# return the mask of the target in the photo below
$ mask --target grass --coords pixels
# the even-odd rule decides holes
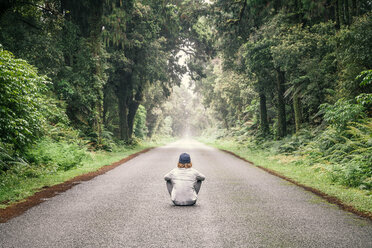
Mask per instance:
[[[99,151],[97,152],[89,152],[88,156],[82,161],[81,165],[66,171],[60,170],[55,172],[38,174],[37,176],[28,176],[24,174],[10,173],[5,173],[0,176],[0,208],[5,208],[12,204],[20,201],[34,194],[44,187],[59,184],[80,175],[95,171],[106,165],[109,165],[126,157],[150,147],[156,147],[172,141],[171,139],[163,139],[157,142],[153,141],[148,141],[140,143],[134,146],[129,146],[121,147],[112,152]]]
[[[314,188],[330,196],[333,196],[339,199],[344,204],[351,206],[360,211],[368,214],[372,214],[372,195],[371,191],[348,187],[333,182],[329,174],[324,170],[324,166],[315,165],[311,166],[307,165],[301,163],[301,158],[289,155],[278,155],[255,147],[250,143],[241,143],[232,139],[211,139],[201,138],[200,141],[217,148],[230,151],[241,157],[246,159],[252,162],[256,165],[264,167],[274,171],[303,185]]]

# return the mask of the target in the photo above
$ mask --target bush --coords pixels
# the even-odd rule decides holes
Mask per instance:
[[[361,120],[361,119],[366,117],[365,112],[364,114],[365,108],[360,104],[354,103],[350,100],[347,100],[341,97],[334,105],[328,104],[324,104],[320,105],[320,109],[324,114],[324,120],[332,126],[333,126],[339,131],[344,130],[349,122]]]
[[[372,120],[367,120],[365,124],[353,122],[348,123],[345,130],[341,132],[331,126],[330,126],[315,139],[311,142],[299,153],[307,156],[307,160],[312,164],[321,163],[326,165],[330,164],[329,172],[332,179],[346,186],[359,187],[366,189],[371,189],[372,186],[370,178],[372,177],[372,139],[370,135],[372,132]]]
[[[38,165],[42,165],[55,166],[59,170],[68,170],[77,166],[88,156],[86,150],[75,143],[69,143],[65,141],[59,141],[57,142],[49,138],[44,138],[38,142],[30,149],[28,151],[26,155],[30,163]]]
[[[23,60],[14,58],[13,54],[3,49],[0,44],[0,141],[13,146],[15,150],[23,150],[29,144],[38,139],[39,135],[42,131],[42,127],[45,119],[40,108],[43,104],[44,100],[42,93],[46,88],[45,84],[46,78],[38,76],[36,69]]]

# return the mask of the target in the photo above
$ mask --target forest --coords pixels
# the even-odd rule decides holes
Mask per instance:
[[[80,0],[2,0],[0,4],[0,186],[3,193],[26,178],[38,178],[79,167],[92,154],[103,152],[107,154],[137,146],[142,142],[172,137],[193,136],[216,146],[230,141],[236,149],[247,149],[254,153],[258,151],[268,152],[265,156],[283,155],[293,158],[292,167],[304,166],[326,174],[331,183],[361,190],[369,197],[372,193],[372,0],[230,0]],[[0,203],[10,200],[0,198]]]

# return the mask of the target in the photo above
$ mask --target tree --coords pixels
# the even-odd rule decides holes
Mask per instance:
[[[266,136],[269,134],[269,126],[267,112],[267,95],[271,95],[272,90],[274,87],[273,82],[275,82],[274,71],[274,66],[272,60],[272,56],[270,50],[271,45],[272,47],[272,41],[269,39],[262,38],[263,33],[261,31],[253,35],[250,40],[245,43],[242,47],[242,58],[246,67],[246,73],[254,75],[255,79],[254,84],[254,88],[258,94],[259,98],[260,110],[260,128],[263,135]]]
[[[114,89],[118,102],[119,130],[119,137],[126,141],[130,141],[133,132],[134,118],[140,103],[143,99],[144,90],[148,84],[158,81],[167,83],[171,82],[167,64],[170,60],[172,55],[170,49],[166,47],[168,42],[167,37],[162,36],[165,27],[164,18],[158,18],[159,14],[163,14],[171,10],[171,6],[158,5],[156,1],[150,2],[142,1],[136,1],[122,6],[118,2],[113,11],[113,16],[107,21],[107,26],[104,33],[109,54],[109,61],[111,65],[108,89]],[[115,31],[124,36],[111,35]]]
[[[194,4],[188,5],[179,1],[131,1],[122,6],[119,2],[113,7],[112,13],[106,21],[104,36],[111,66],[108,73],[110,73],[108,90],[115,93],[118,100],[119,130],[120,139],[130,141],[133,131],[133,125],[134,117],[139,105],[143,99],[145,89],[156,82],[164,85],[163,89],[167,89],[171,85],[179,84],[181,76],[186,72],[185,67],[178,64],[178,51],[183,50],[194,56],[195,47],[202,47],[203,42],[198,42],[206,38],[200,34],[204,32],[201,25],[193,25],[198,23],[199,14],[190,11],[201,6]],[[198,34],[197,38],[191,38],[193,34]],[[198,55],[204,55],[201,51]]]
[[[148,129],[148,137],[153,137],[153,135],[157,133],[161,123],[164,122],[164,118],[165,118],[164,114],[165,110],[164,105],[168,98],[171,93],[169,89],[161,82],[158,81],[146,87],[144,94],[143,105],[147,111],[146,120],[146,125]]]
[[[370,55],[372,52],[372,45],[370,41],[372,38],[372,14],[368,14],[355,19],[355,22],[350,27],[342,29],[337,35],[336,39],[338,46],[336,50],[339,69],[338,70],[339,83],[338,84],[338,97],[347,97],[352,98],[361,93],[368,92],[369,87],[364,87],[360,85],[360,80],[355,80],[356,76],[362,71],[372,68],[372,59]]]
[[[88,0],[84,1],[55,0],[47,1],[42,0],[32,1],[17,1],[6,1],[6,10],[1,14],[0,25],[1,31],[0,42],[17,56],[25,59],[37,67],[42,74],[46,74],[53,83],[48,86],[58,97],[67,102],[67,113],[73,125],[81,130],[95,142],[99,142],[102,128],[102,88],[106,78],[102,75],[101,43],[101,24],[103,1]]]
[[[103,123],[102,121],[103,109],[103,86],[105,83],[105,79],[103,72],[101,58],[101,38],[103,10],[104,5],[103,1],[97,0],[74,1],[68,0],[61,0],[61,9],[66,15],[66,19],[76,26],[79,36],[71,37],[80,39],[81,45],[85,46],[89,49],[79,49],[79,51],[85,51],[85,54],[78,53],[78,55],[82,55],[81,60],[76,59],[76,50],[72,50],[66,49],[64,54],[68,65],[74,69],[78,69],[77,73],[86,73],[85,77],[80,82],[73,78],[70,79],[76,82],[73,85],[74,90],[78,90],[78,85],[90,90],[83,95],[78,92],[76,92],[74,101],[69,106],[71,118],[85,122],[89,125],[88,132],[94,132],[89,134],[95,139],[97,143],[101,143]],[[79,108],[80,104],[84,104],[86,116],[82,115]],[[67,29],[71,26],[65,25],[65,32],[71,32]]]

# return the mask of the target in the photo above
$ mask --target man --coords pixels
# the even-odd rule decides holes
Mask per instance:
[[[179,158],[179,162],[176,168],[172,170],[163,177],[167,182],[167,187],[169,192],[171,196],[171,199],[175,205],[182,206],[187,206],[194,205],[197,199],[197,195],[200,189],[202,180],[205,180],[205,176],[199,172],[195,169],[191,168],[192,166],[190,155],[186,153],[182,153]]]

